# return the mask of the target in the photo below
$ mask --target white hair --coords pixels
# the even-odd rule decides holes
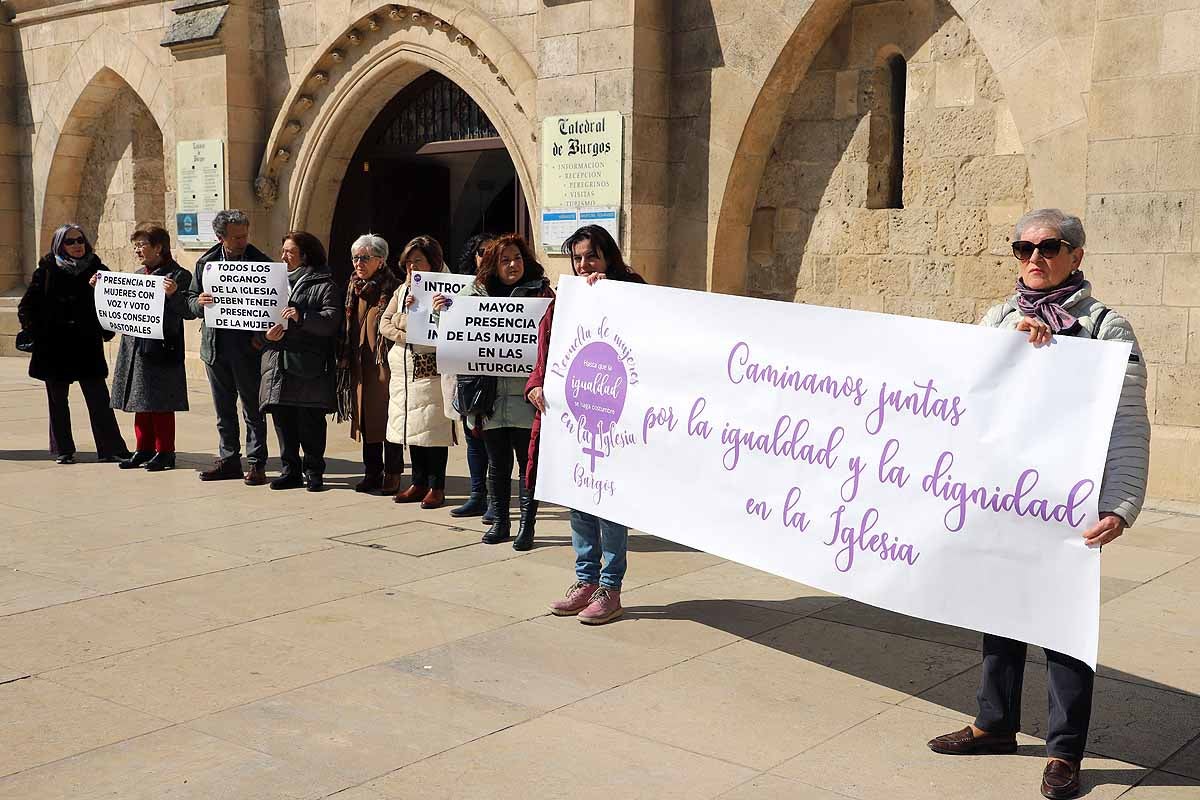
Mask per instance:
[[[389,246],[386,240],[380,236],[369,233],[360,236],[355,240],[351,246],[351,253],[353,256],[354,251],[360,248],[367,248],[372,255],[380,258],[386,261],[389,254]]]
[[[1030,211],[1021,217],[1014,227],[1013,240],[1017,242],[1021,238],[1025,230],[1035,225],[1041,225],[1056,230],[1060,238],[1067,241],[1074,247],[1083,247],[1086,242],[1086,236],[1082,222],[1079,217],[1068,214],[1057,208],[1044,208]]]

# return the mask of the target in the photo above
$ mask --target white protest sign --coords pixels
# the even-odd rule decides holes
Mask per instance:
[[[463,275],[441,272],[413,272],[409,287],[409,294],[414,298],[414,302],[408,309],[406,339],[409,344],[435,345],[438,338],[438,318],[440,313],[433,310],[432,299],[437,293],[452,299],[462,288],[475,281],[475,275]]]
[[[95,303],[98,321],[105,330],[126,334],[139,338],[163,340],[163,321],[165,305],[165,276],[159,276],[99,271],[95,288]]]
[[[438,371],[444,374],[471,374],[515,377],[529,375],[536,363],[539,324],[550,302],[550,298],[504,298],[461,296],[452,298],[451,306],[440,313],[437,359]]]
[[[203,290],[213,295],[214,303],[204,307],[205,325],[214,328],[254,330],[267,330],[274,324],[283,322],[281,315],[290,294],[286,264],[261,262],[231,262],[210,262],[205,265],[203,277]]]
[[[1080,534],[1096,522],[1101,477],[1130,345],[1057,336],[1051,347],[1033,348],[1022,334],[943,322],[604,281],[592,287],[570,276],[560,283],[547,369],[537,496],[840,595],[899,612],[1045,646],[1095,665],[1098,647],[1100,552],[1086,547]]]

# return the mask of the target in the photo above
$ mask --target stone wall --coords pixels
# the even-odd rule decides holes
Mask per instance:
[[[898,0],[880,3],[855,3],[843,16],[792,97],[763,176],[751,227],[747,293],[761,297],[966,322],[975,322],[989,305],[1010,293],[1017,269],[1007,245],[1012,224],[1030,204],[1029,174],[1018,135],[994,73],[965,24],[948,4],[938,3],[927,16],[921,4]],[[888,208],[887,173],[892,161],[892,77],[886,59],[898,55],[907,61],[904,117],[902,207]]]

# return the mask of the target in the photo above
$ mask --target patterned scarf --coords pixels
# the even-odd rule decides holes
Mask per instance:
[[[390,268],[385,264],[369,279],[361,279],[355,275],[351,276],[345,295],[344,320],[341,331],[337,375],[337,422],[344,422],[352,418],[355,396],[351,357],[356,352],[358,333],[354,318],[354,312],[359,300],[363,300],[368,308],[375,307],[382,314],[400,283]],[[377,364],[386,363],[389,341],[376,329],[375,334],[375,355]],[[366,324],[366,320],[359,320],[358,324]]]
[[[57,266],[71,274],[76,275],[82,272],[82,262],[93,252],[92,248],[80,226],[72,222],[61,226],[54,232],[52,242],[52,250]],[[84,238],[85,250],[85,255],[79,259],[74,259],[66,254],[64,243],[67,234],[73,230],[79,231],[79,235]]]
[[[1023,279],[1018,278],[1016,289],[1018,296],[1018,309],[1023,316],[1039,318],[1048,325],[1055,334],[1072,333],[1081,325],[1076,318],[1067,311],[1061,304],[1083,287],[1085,280],[1082,270],[1074,270],[1062,284],[1046,290],[1034,290],[1025,285]]]

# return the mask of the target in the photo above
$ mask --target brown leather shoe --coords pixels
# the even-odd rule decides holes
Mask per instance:
[[[252,464],[244,476],[244,483],[249,486],[257,486],[264,485],[267,480],[265,470],[261,465],[256,464]]]
[[[212,467],[199,473],[200,481],[216,481],[221,480],[244,479],[245,474],[242,469],[240,457],[232,457],[224,459],[216,459]]]
[[[394,495],[400,490],[402,473],[385,473],[382,479],[382,483],[379,489],[380,495]]]
[[[1052,757],[1048,762],[1044,771],[1041,783],[1041,792],[1043,796],[1052,800],[1067,800],[1076,796],[1080,793],[1080,764],[1076,762],[1069,762]]]
[[[430,489],[421,502],[421,509],[435,509],[441,507],[445,501],[445,494],[443,490],[439,489]]]
[[[1017,746],[1015,734],[987,734],[983,736],[974,736],[971,726],[936,737],[927,743],[929,748],[936,753],[952,755],[1007,754],[1016,752]]]
[[[394,502],[399,503],[411,503],[421,501],[426,495],[428,491],[428,487],[413,484],[406,489],[396,494],[394,498]]]

